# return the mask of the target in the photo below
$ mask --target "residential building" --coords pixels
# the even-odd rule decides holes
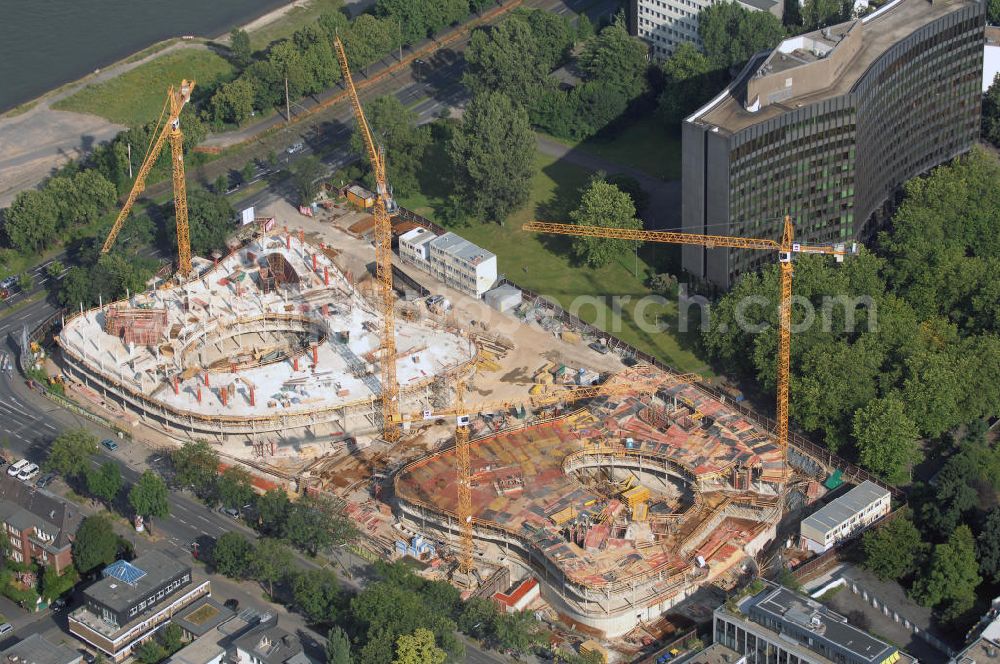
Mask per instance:
[[[818,602],[784,587],[766,582],[764,590],[739,602],[736,607],[724,605],[715,610],[713,617],[713,637],[715,642],[745,657],[747,664],[908,664],[917,661],[895,647],[849,624],[846,619]]]
[[[399,236],[398,252],[401,259],[405,262],[425,266],[429,264],[430,258],[429,243],[437,237],[432,231],[422,227],[417,227]]]
[[[62,645],[54,644],[37,633],[31,635],[0,651],[0,662],[4,662],[28,664],[80,664],[83,660],[81,653]]]
[[[700,11],[711,5],[717,0],[630,0],[630,20],[634,14],[634,25],[633,34],[649,43],[652,56],[657,59],[667,59],[681,43],[690,42],[701,48],[702,44],[698,31]],[[735,0],[740,6],[752,11],[763,11],[771,13],[781,19],[784,5],[781,0]]]
[[[800,523],[801,546],[817,553],[824,552],[841,541],[854,535],[889,513],[891,506],[891,495],[889,491],[871,481],[865,481],[845,494],[827,504]]]
[[[230,661],[236,664],[317,664],[304,653],[300,640],[295,636],[278,627],[276,621],[272,623],[264,623],[240,636],[233,641]]]
[[[981,636],[964,649],[956,656],[949,660],[950,664],[1000,664],[1000,641]]]
[[[903,183],[968,151],[979,137],[986,4],[978,0],[895,0],[863,18],[784,40],[772,51],[755,55],[728,88],[685,120],[682,127],[682,230],[686,232],[780,239],[783,216],[791,215],[799,242],[820,244],[870,241],[892,210]],[[691,246],[682,248],[682,268],[697,282],[728,290],[738,276],[777,259],[772,252]]]
[[[279,628],[275,614],[260,609],[252,608],[244,609],[237,614],[218,604],[210,598],[205,598],[185,610],[184,614],[174,618],[174,623],[180,625],[193,640],[167,660],[166,664],[299,664],[317,664],[305,654],[299,638]]]
[[[0,477],[0,519],[10,544],[10,555],[17,562],[36,562],[42,565],[52,565],[57,573],[62,574],[72,563],[71,546],[73,537],[81,521],[81,515],[75,507],[33,486],[2,473]]]
[[[200,598],[211,594],[209,580],[194,578],[191,567],[154,549],[130,562],[119,560],[103,569],[102,578],[83,590],[83,606],[70,613],[68,623],[72,634],[105,653],[115,662],[124,661],[131,653],[133,648],[167,624],[174,615]]]

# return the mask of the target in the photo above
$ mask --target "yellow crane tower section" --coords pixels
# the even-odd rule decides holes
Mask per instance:
[[[376,144],[358,97],[342,42],[337,36],[334,44],[359,130],[363,138],[376,182],[377,192],[373,208],[375,224],[376,279],[379,286],[383,324],[380,359],[381,363],[381,389],[383,438],[391,443],[400,439],[398,391],[396,368],[397,353],[394,329],[394,302],[392,269],[391,226],[391,215],[396,208],[387,183],[383,156]]]
[[[806,245],[794,242],[794,229],[790,216],[785,216],[782,239],[778,241],[767,239],[657,231],[636,230],[544,222],[530,222],[522,226],[523,230],[566,235],[704,246],[710,248],[723,247],[777,252],[780,266],[779,337],[776,407],[777,414],[778,440],[787,473],[787,449],[789,433],[789,389],[791,326],[791,304],[793,271],[792,256],[797,253],[810,253],[832,255],[840,262],[845,256],[857,254],[857,245],[853,244],[848,250],[844,245]]]
[[[102,254],[108,253],[113,245],[138,196],[144,191],[148,174],[159,157],[165,142],[169,139],[171,146],[172,179],[175,205],[176,226],[178,250],[178,271],[183,277],[191,273],[191,259],[188,214],[183,156],[183,135],[180,125],[180,114],[183,108],[189,101],[196,81],[183,80],[178,87],[170,86],[165,104],[157,127],[166,113],[167,119],[149,147],[145,158],[137,174],[133,185],[124,204],[115,221],[102,248]]]

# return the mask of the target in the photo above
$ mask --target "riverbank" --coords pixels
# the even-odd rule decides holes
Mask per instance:
[[[213,39],[175,37],[152,44],[113,63],[0,114],[0,145],[4,146],[0,159],[0,207],[8,206],[18,192],[36,185],[67,161],[85,156],[93,147],[114,137],[125,126],[91,113],[53,108],[55,104],[86,89],[112,80],[145,64],[183,49],[206,49],[210,43],[228,41],[228,31]],[[294,31],[302,19],[301,13],[315,6],[343,6],[338,0],[297,0],[272,9],[244,24],[244,29],[251,29],[258,34],[262,32],[276,33],[287,30]],[[366,6],[365,0],[349,3],[356,11],[358,6]],[[165,94],[166,86],[163,90],[155,92],[160,95]]]

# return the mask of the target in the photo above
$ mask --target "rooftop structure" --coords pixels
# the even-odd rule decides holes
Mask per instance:
[[[7,532],[11,547],[10,555],[18,562],[36,561],[44,565],[53,565],[56,572],[60,574],[72,564],[71,546],[73,537],[81,521],[81,515],[75,507],[43,491],[4,473],[0,476],[0,523]]]
[[[800,527],[803,545],[819,553],[824,552],[836,543],[853,535],[890,512],[891,496],[890,491],[868,480],[827,504],[801,522]]]
[[[955,657],[951,659],[951,664],[1000,664],[1000,640],[996,639],[992,639],[982,636],[974,641]]]
[[[914,662],[915,660],[891,645],[849,624],[846,619],[818,602],[781,586],[767,583],[764,590],[740,603],[738,611],[734,612],[724,605],[715,611],[713,624],[714,640],[742,655],[762,650],[776,651],[779,662],[791,656],[812,664],[886,664]]]
[[[260,626],[247,632],[233,641],[232,647],[234,654],[233,661],[239,664],[316,664],[304,653],[300,640],[295,636],[273,624],[261,624]]]
[[[0,651],[0,661],[11,663],[34,664],[79,664],[82,660],[82,656],[79,652],[62,645],[53,644],[38,633],[31,635]]]
[[[985,4],[977,0],[894,0],[863,18],[784,40],[773,50],[753,57],[731,86],[685,120],[683,128],[682,229],[694,233],[779,238],[783,215],[791,215],[799,241],[817,244],[868,240],[889,213],[896,193],[904,182],[967,151],[979,136]],[[773,259],[766,253],[721,248],[683,247],[683,268],[697,279],[727,289],[739,275]]]
[[[495,254],[472,243],[458,235],[450,232],[437,237],[429,243],[429,255],[430,268],[436,277],[445,283],[463,292],[479,298],[494,285],[497,279],[497,260]]]
[[[336,253],[289,235],[256,238],[215,263],[195,258],[196,276],[183,284],[152,289],[121,302],[90,310],[67,319],[58,337],[65,374],[126,410],[184,435],[255,441],[262,437],[287,443],[328,433],[372,429],[373,405],[381,392],[378,368],[381,326],[379,310],[362,297],[332,260]],[[476,350],[467,340],[433,321],[396,321],[397,371],[402,397],[421,393],[437,376],[460,369],[472,360]]]
[[[638,621],[654,618],[697,585],[720,574],[771,538],[780,513],[779,485],[785,471],[780,451],[767,434],[688,384],[644,396],[605,397],[580,410],[513,432],[479,438],[470,444],[473,511],[477,538],[502,544],[532,563],[539,572],[543,596],[577,621],[613,636],[628,632]],[[396,477],[396,494],[405,517],[420,525],[451,532],[458,507],[453,449],[423,458],[403,468]],[[613,378],[637,386],[663,374],[642,364]]]
[[[159,551],[152,550],[130,562],[117,561],[103,569],[102,578],[83,590],[84,604],[69,614],[69,627],[72,634],[102,651],[118,663],[126,659],[132,654],[132,649],[166,624],[173,616],[201,598],[210,594],[210,586],[208,580],[194,579],[190,567]]]

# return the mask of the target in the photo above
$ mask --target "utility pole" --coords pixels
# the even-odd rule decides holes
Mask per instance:
[[[290,123],[290,107],[288,85],[288,78],[286,73],[285,80],[285,86],[286,108],[286,123]]]
[[[128,150],[129,172],[129,179],[132,180],[133,176],[132,168],[131,149],[130,141],[127,145]]]
[[[401,18],[397,18],[397,22],[399,27],[399,35],[398,33],[399,41],[399,62],[402,62],[402,50],[403,46],[402,41],[403,40],[402,23]]]

